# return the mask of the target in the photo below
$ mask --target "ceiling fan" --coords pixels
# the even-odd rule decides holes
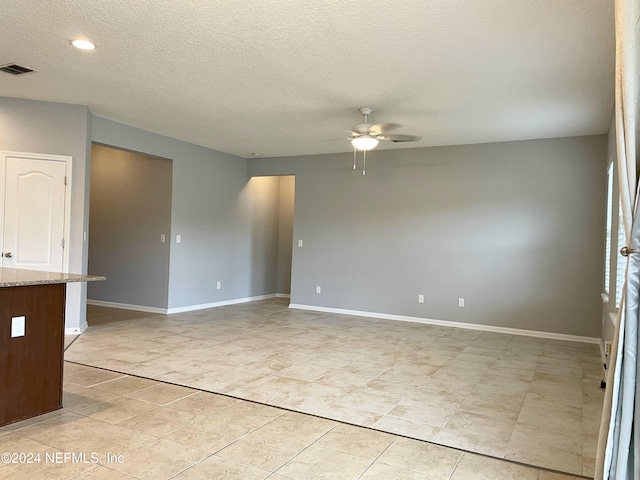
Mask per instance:
[[[397,134],[390,133],[401,126],[395,123],[377,124],[372,124],[368,123],[368,117],[374,110],[370,107],[363,107],[358,110],[364,117],[364,122],[353,127],[349,138],[354,148],[354,159],[353,168],[356,169],[356,154],[358,150],[363,151],[363,175],[366,175],[366,152],[375,148],[378,144],[380,140],[387,140],[395,143],[400,142],[408,142],[420,140],[421,136]]]

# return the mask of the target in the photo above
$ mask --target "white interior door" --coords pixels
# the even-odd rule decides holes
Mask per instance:
[[[3,184],[0,188],[4,190],[2,229],[2,254],[0,265],[6,268],[14,268],[62,272],[67,270],[67,257],[65,251],[68,223],[68,203],[66,181],[71,166],[70,157],[2,153]]]

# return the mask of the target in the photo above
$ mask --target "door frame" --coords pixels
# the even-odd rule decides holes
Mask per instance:
[[[64,228],[63,232],[65,244],[63,250],[63,273],[69,273],[71,221],[72,174],[73,159],[71,156],[61,155],[31,153],[7,151],[0,151],[0,233],[4,232],[4,214],[6,187],[6,174],[7,158],[12,157],[22,159],[64,162],[66,180],[64,214]],[[0,234],[0,252],[2,252],[4,247],[3,243],[4,235]]]

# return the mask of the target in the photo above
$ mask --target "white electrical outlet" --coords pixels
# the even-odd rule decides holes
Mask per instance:
[[[11,338],[25,336],[25,330],[26,316],[19,316],[17,317],[12,317],[11,330]]]
[[[176,243],[179,243],[177,244],[181,243],[181,235],[176,235]]]
[[[303,247],[303,241],[304,240],[300,239],[298,241],[298,247]]]
[[[321,292],[321,286],[316,286],[315,288],[315,292],[316,294],[320,294]]]
[[[160,237],[160,239],[161,243],[165,243],[166,239],[166,238],[165,234],[161,234]]]
[[[418,296],[418,303],[424,303],[424,295],[420,294]]]
[[[459,307],[463,307],[465,306],[465,302],[464,298],[459,298],[458,301],[458,305]]]
[[[219,280],[216,285],[216,287],[217,289],[221,289],[221,283]]]

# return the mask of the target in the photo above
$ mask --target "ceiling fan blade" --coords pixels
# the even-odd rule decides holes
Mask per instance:
[[[389,140],[393,142],[408,142],[420,140],[423,137],[419,136],[411,135],[393,134],[388,135],[382,135],[377,137],[378,139],[383,140]]]
[[[375,124],[370,127],[369,131],[377,135],[382,135],[389,132],[393,131],[397,129],[402,125],[394,123],[386,123],[384,124]]]

